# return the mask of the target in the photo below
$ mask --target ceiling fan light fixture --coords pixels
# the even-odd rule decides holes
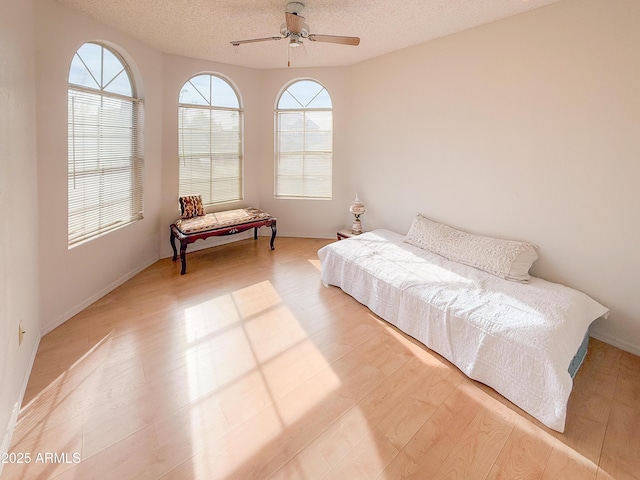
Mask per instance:
[[[299,36],[297,35],[291,35],[289,42],[289,46],[293,48],[296,48],[300,46],[302,42],[301,41]]]

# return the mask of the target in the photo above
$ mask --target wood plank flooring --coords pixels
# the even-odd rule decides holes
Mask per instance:
[[[6,464],[1,480],[24,479],[201,479],[466,479],[640,479],[640,358],[592,339],[586,361],[577,376],[570,401],[566,432],[562,434],[549,430],[484,385],[468,379],[450,363],[390,326],[338,289],[321,285],[316,252],[327,240],[278,238],[275,252],[268,249],[268,239],[260,237],[189,254],[189,273],[180,276],[180,263],[162,259],[42,339],[10,449],[31,454],[30,464]]]

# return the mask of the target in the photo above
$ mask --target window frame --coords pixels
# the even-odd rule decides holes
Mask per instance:
[[[138,97],[132,70],[122,56],[115,48],[100,42],[91,41],[84,43],[75,51],[69,66],[67,89],[67,107],[68,111],[67,128],[67,244],[70,249],[144,218],[144,161],[142,133],[144,125],[144,102]],[[89,57],[80,51],[87,45],[92,45],[100,48],[100,80],[85,61]],[[96,84],[96,88],[76,83],[72,79],[77,73],[73,68],[77,57]],[[109,91],[108,87],[123,71],[126,75],[131,96]],[[119,63],[122,68],[105,84],[105,52],[110,53]],[[115,111],[122,108],[131,110],[131,117],[122,125],[123,118]],[[109,154],[104,153],[105,147],[109,148]],[[88,110],[94,115],[86,115]]]
[[[178,160],[179,164],[178,179],[178,188],[179,196],[192,195],[202,195],[204,206],[210,206],[243,201],[244,197],[244,112],[241,95],[233,82],[227,77],[221,74],[213,72],[202,72],[192,76],[182,84],[178,98]],[[237,176],[216,176],[214,172],[216,164],[216,156],[222,157],[226,154],[214,151],[215,144],[212,138],[215,132],[211,127],[213,123],[210,116],[209,131],[209,152],[205,155],[208,159],[209,179],[193,176],[183,179],[183,170],[186,166],[186,156],[184,152],[184,141],[183,114],[188,111],[206,111],[211,116],[228,112],[237,114],[237,147],[237,151],[227,155],[234,159]],[[217,105],[214,97],[213,82],[212,78],[216,78],[224,82],[234,94],[237,106],[231,106]],[[181,100],[182,93],[189,83],[193,86],[208,104],[186,103]],[[216,182],[224,183],[226,179],[237,182],[237,188],[228,189],[230,194],[216,200],[214,186]],[[210,79],[208,100],[197,88],[192,82],[193,80],[207,75]],[[197,183],[201,182],[208,185],[208,192],[188,190],[183,189],[183,183]]]
[[[299,78],[288,83],[281,91],[277,98],[274,118],[274,198],[278,199],[325,200],[331,200],[333,196],[333,135],[334,137],[333,101],[327,88],[320,82],[312,78]],[[285,152],[289,155],[301,155],[303,163],[301,167],[302,173],[297,180],[300,193],[296,194],[291,191],[283,191],[280,185],[281,179],[287,176],[279,174],[279,167],[283,154],[281,150],[282,136],[281,122],[283,115],[289,113],[301,113],[303,117],[303,128],[302,132],[303,138],[303,149],[298,152]],[[330,150],[314,150],[306,148],[307,130],[307,112],[330,112],[330,127],[328,131],[330,138]],[[319,189],[314,190],[306,187],[306,180],[313,175],[305,175],[306,167],[308,163],[304,160],[306,155],[324,155],[328,156],[328,164],[323,176],[328,178],[328,193],[321,194]],[[289,90],[299,82],[311,82],[322,88],[304,106]],[[309,107],[320,94],[325,93],[330,103],[330,107]],[[287,93],[300,104],[300,108],[281,107],[283,96]]]

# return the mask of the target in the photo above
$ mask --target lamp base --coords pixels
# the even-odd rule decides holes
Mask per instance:
[[[362,233],[363,233],[362,227],[360,219],[356,217],[353,222],[352,227],[352,232],[354,235],[358,235]]]

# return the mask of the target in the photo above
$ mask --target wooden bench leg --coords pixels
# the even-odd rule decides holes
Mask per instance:
[[[175,245],[175,241],[176,237],[175,236],[172,228],[170,228],[170,240],[171,246],[173,250],[173,255],[172,259],[174,262],[177,258],[177,250]]]
[[[181,262],[181,275],[187,274],[186,273],[186,254],[187,244],[186,240],[182,241],[181,242],[180,252]]]
[[[276,224],[276,220],[273,220],[273,221],[271,225],[272,233],[270,242],[270,246],[271,250],[274,250],[275,249],[274,242],[276,235],[277,231]]]

